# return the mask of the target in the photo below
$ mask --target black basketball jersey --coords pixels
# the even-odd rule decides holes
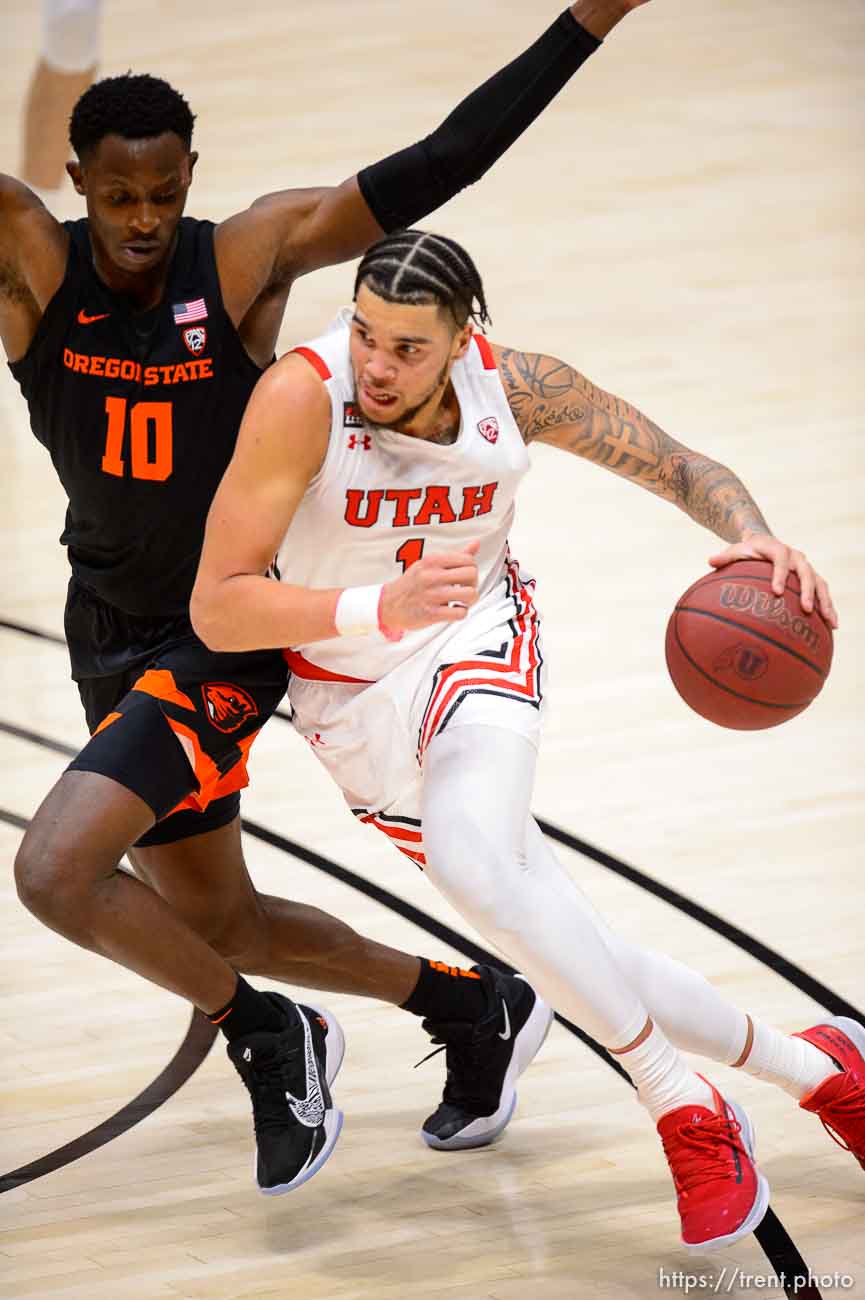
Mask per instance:
[[[125,299],[109,291],[95,273],[85,219],[66,223],[71,239],[65,279],[45,312],[27,354],[10,367],[29,405],[31,429],[49,452],[69,500],[63,537],[76,578],[107,602],[132,614],[169,617],[187,609],[209,505],[231,456],[245,405],[261,372],[247,354],[223,305],[214,254],[213,223],[183,218],[162,302],[149,313],[134,313]]]

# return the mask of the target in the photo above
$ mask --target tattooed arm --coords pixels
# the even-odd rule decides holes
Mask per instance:
[[[633,481],[681,508],[695,520],[728,542],[738,542],[749,532],[769,534],[769,527],[749,493],[737,476],[724,466],[679,443],[634,406],[598,388],[569,365],[548,356],[496,349],[499,369],[514,416],[526,442],[541,441],[574,453]]]
[[[800,577],[803,609],[811,611],[816,593],[822,614],[836,627],[837,619],[828,589],[804,556],[773,537],[761,512],[742,481],[725,466],[681,444],[631,404],[594,386],[588,379],[566,363],[548,356],[520,352],[492,345],[512,413],[526,443],[540,440],[600,465],[675,504],[697,522],[731,544],[709,562],[718,567],[739,558],[766,558],[774,563],[773,589],[781,595],[790,568]]]

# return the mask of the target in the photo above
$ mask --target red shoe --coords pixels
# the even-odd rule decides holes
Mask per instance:
[[[865,1170],[865,1026],[847,1017],[831,1017],[819,1024],[796,1035],[817,1047],[835,1061],[842,1073],[832,1074],[800,1101],[800,1107],[818,1115],[825,1129],[836,1143],[853,1154]]]
[[[684,1106],[662,1117],[657,1126],[671,1170],[677,1193],[683,1244],[692,1251],[705,1251],[729,1245],[755,1230],[765,1215],[769,1202],[769,1185],[753,1164],[754,1136],[750,1120],[738,1104],[726,1102],[710,1083],[715,1111],[702,1106]]]

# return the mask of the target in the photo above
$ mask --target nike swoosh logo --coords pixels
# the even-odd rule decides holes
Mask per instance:
[[[326,1110],[316,1062],[310,1026],[304,1013],[298,1007],[298,1014],[303,1024],[305,1041],[304,1047],[306,1072],[306,1097],[298,1098],[286,1090],[285,1095],[292,1113],[301,1125],[311,1128],[317,1128],[323,1123]]]
[[[504,1032],[499,1032],[498,1036],[505,1041],[509,1040],[511,1037],[511,1027],[507,1003],[502,1000],[502,1009],[504,1021]]]
[[[100,320],[108,317],[111,313],[100,314],[89,316],[83,309],[79,311],[77,318],[78,323],[82,325],[88,325]]]

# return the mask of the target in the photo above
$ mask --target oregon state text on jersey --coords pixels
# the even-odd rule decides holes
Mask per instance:
[[[9,366],[28,403],[32,431],[49,452],[69,500],[63,536],[76,578],[105,601],[131,614],[168,617],[187,611],[209,505],[232,454],[244,408],[261,372],[244,349],[223,305],[213,249],[213,223],[183,218],[162,302],[149,313],[133,314],[127,301],[109,291],[94,271],[86,220],[66,223],[71,244],[64,282],[47,308],[26,356]]]
[[[454,364],[451,376],[461,412],[460,430],[454,444],[442,445],[364,424],[354,400],[354,383],[349,354],[350,309],[346,309],[322,337],[298,349],[319,372],[330,394],[332,417],[328,448],[321,468],[302,499],[276,559],[280,578],[287,583],[316,587],[341,587],[390,581],[431,550],[450,550],[477,539],[480,599],[471,616],[482,620],[487,608],[494,623],[500,616],[505,579],[508,531],[513,518],[515,491],[529,464],[528,451],[511,413],[489,344],[477,334],[464,358]],[[377,680],[454,625],[438,625],[408,633],[396,644],[376,637],[341,637],[294,648],[315,667],[351,679]]]

